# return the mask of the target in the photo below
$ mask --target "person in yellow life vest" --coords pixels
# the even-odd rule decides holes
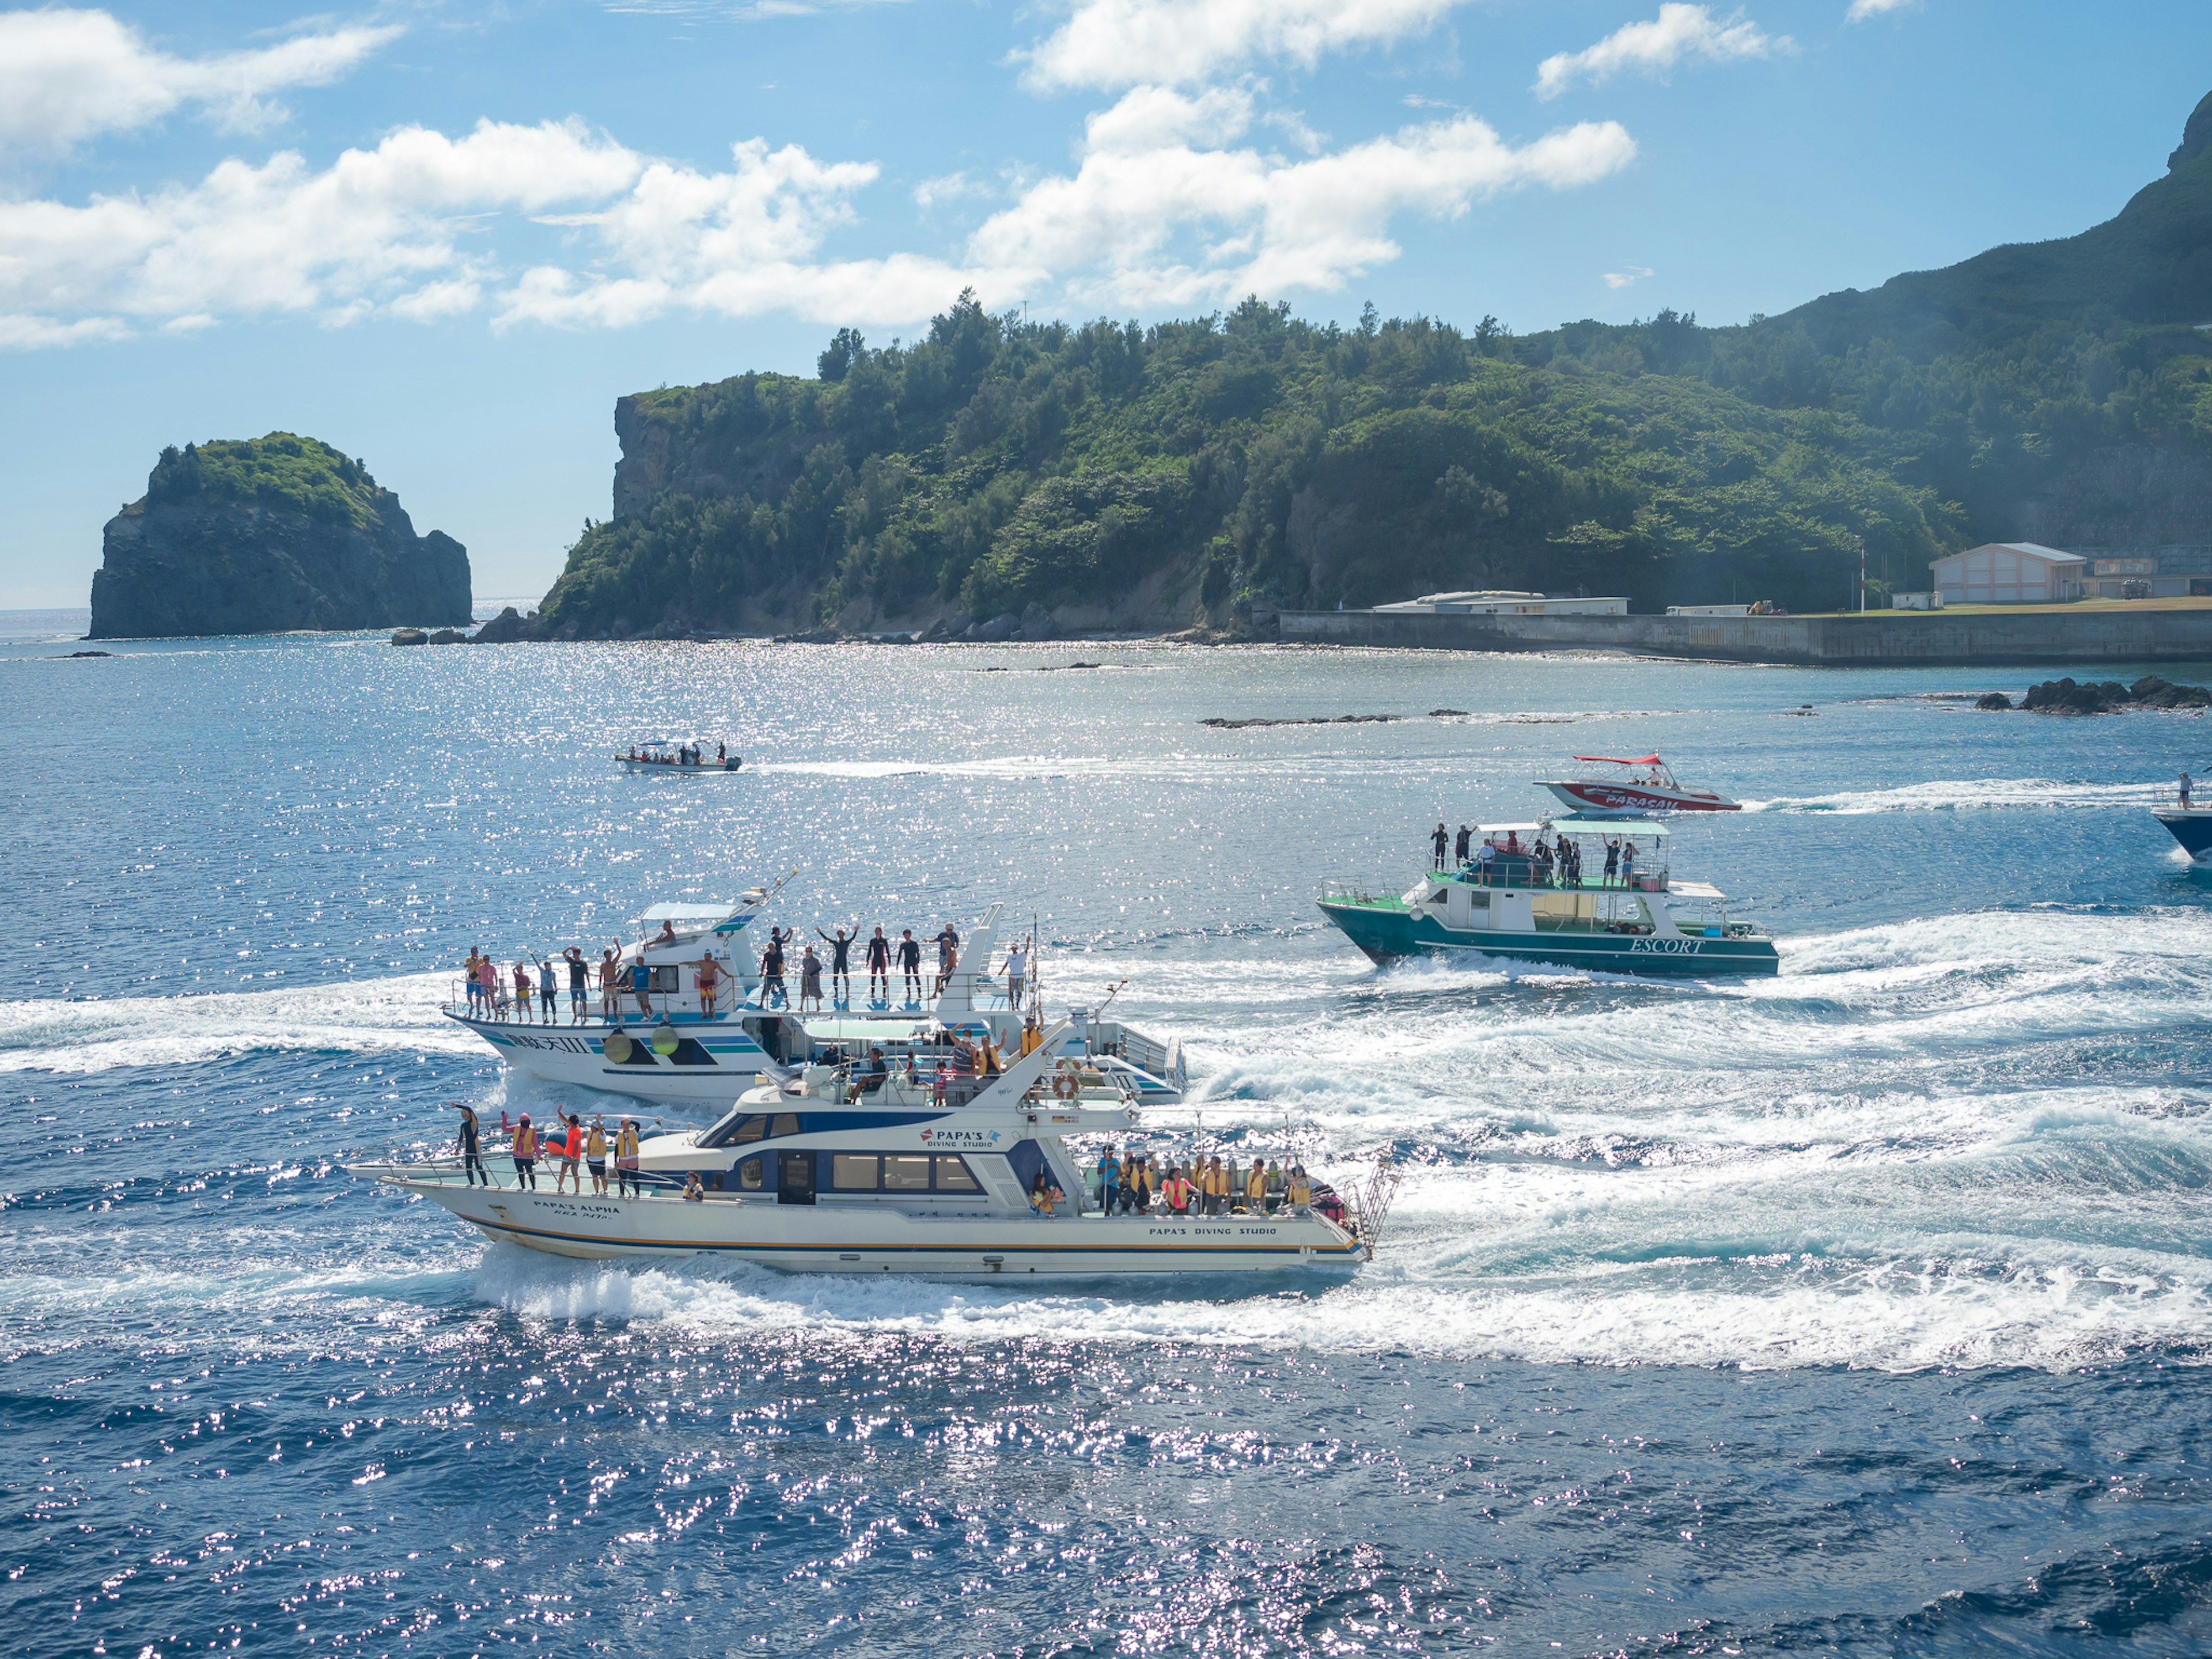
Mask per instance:
[[[640,1137],[635,1120],[624,1117],[616,1140],[616,1167],[618,1196],[643,1196],[643,1191],[639,1174]]]
[[[534,1164],[538,1150],[537,1134],[526,1113],[520,1118],[512,1143],[512,1155],[517,1175],[518,1188],[526,1186],[535,1190]]]
[[[1255,1158],[1248,1173],[1245,1182],[1245,1206],[1248,1213],[1259,1214],[1265,1208],[1266,1188],[1266,1171],[1262,1163]]]
[[[1023,1057],[1028,1056],[1042,1046],[1042,1034],[1036,1019],[1033,1016],[1024,1026],[1020,1043],[1020,1053]]]
[[[585,1150],[595,1195],[605,1196],[606,1192],[606,1162],[608,1142],[602,1120],[597,1117],[586,1137]]]
[[[1302,1166],[1294,1164],[1289,1174],[1287,1189],[1289,1202],[1294,1213],[1303,1216],[1309,1213],[1311,1199],[1310,1182]]]
[[[1171,1170],[1163,1191],[1171,1213],[1180,1217],[1188,1215],[1194,1188],[1178,1165]]]
[[[1219,1156],[1211,1158],[1205,1179],[1208,1200],[1207,1214],[1218,1216],[1225,1215],[1229,1209],[1230,1188],[1229,1177]]]

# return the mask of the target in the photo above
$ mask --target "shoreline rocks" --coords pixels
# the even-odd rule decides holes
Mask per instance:
[[[2146,674],[2126,686],[2116,681],[2076,682],[2071,677],[2033,684],[2016,705],[2003,692],[1987,692],[1975,701],[1975,709],[1993,712],[2017,710],[2064,716],[2091,715],[2144,710],[2212,708],[2212,688],[2178,684],[2154,674]]]

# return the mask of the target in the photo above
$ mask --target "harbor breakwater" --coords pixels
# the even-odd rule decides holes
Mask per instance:
[[[1641,655],[1808,665],[1938,665],[1982,664],[2197,661],[2212,659],[2212,610],[2112,611],[1871,614],[1861,617],[1506,616],[1389,612],[1285,611],[1277,614],[1279,639],[1297,642],[1493,652],[1608,649]]]

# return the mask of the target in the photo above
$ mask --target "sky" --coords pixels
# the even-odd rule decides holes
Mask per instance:
[[[2156,175],[2212,77],[2212,9],[2196,0],[2092,7],[2042,0],[504,0],[470,6],[416,0],[319,11],[257,0],[0,11],[0,610],[86,604],[106,520],[138,495],[162,445],[290,429],[361,457],[413,516],[468,545],[478,596],[541,594],[584,523],[610,513],[617,396],[762,368],[805,374],[836,328],[911,339],[964,288],[1038,319],[1194,317],[1256,293],[1316,320],[1426,313],[1468,328],[1486,313],[1523,332],[1584,317],[1621,322],[1671,307],[1721,324],[2105,220]]]

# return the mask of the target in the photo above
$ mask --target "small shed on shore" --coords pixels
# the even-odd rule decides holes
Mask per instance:
[[[1932,586],[1948,605],[2052,603],[2081,599],[2089,562],[2082,556],[2032,543],[1985,544],[1931,562]]]

